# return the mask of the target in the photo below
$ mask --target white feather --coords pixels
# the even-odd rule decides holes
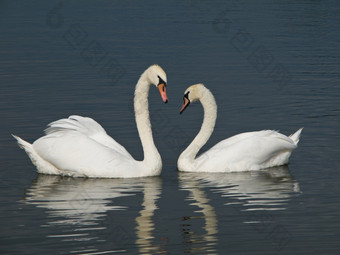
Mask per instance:
[[[159,66],[153,65],[146,70],[141,76],[136,86],[135,92],[135,113],[137,126],[144,152],[144,161],[138,161],[134,160],[127,150],[106,133],[102,126],[90,118],[73,115],[66,119],[61,119],[50,123],[45,131],[46,135],[40,138],[31,144],[16,136],[13,137],[18,141],[18,145],[25,150],[32,162],[37,168],[40,173],[64,175],[92,177],[117,178],[141,177],[159,175],[161,171],[162,165],[161,158],[157,149],[154,144],[149,116],[148,105],[148,94],[151,84],[158,84],[160,76],[163,82],[166,82],[166,74]],[[166,98],[166,94],[162,90],[162,97]]]
[[[268,130],[242,133],[221,141],[207,151],[196,157],[197,154],[201,148],[209,139],[213,131],[217,114],[217,107],[212,93],[202,84],[198,84],[190,87],[185,92],[188,96],[190,101],[195,101],[200,100],[204,109],[204,120],[201,129],[199,133],[188,147],[183,151],[178,160],[178,168],[180,171],[199,172],[233,172],[253,170],[257,170],[277,166],[288,164],[291,153],[297,146],[302,128],[295,133],[288,137],[276,131]]]

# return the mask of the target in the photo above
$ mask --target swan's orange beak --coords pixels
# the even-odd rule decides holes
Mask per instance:
[[[166,92],[166,87],[165,83],[160,83],[158,86],[159,91],[161,96],[164,103],[167,103],[168,102],[168,98]]]
[[[185,95],[183,98],[183,104],[180,110],[180,114],[182,114],[183,111],[189,106],[190,102],[190,101]]]

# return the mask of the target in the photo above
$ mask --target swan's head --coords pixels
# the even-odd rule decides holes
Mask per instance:
[[[148,79],[150,83],[156,85],[154,86],[158,87],[160,94],[164,103],[166,103],[168,102],[168,98],[166,92],[167,79],[166,74],[162,68],[160,66],[156,65],[152,65],[146,70]]]
[[[203,84],[196,84],[187,88],[185,92],[184,93],[183,100],[183,104],[180,110],[180,114],[188,107],[190,103],[194,102],[201,99],[208,90]]]

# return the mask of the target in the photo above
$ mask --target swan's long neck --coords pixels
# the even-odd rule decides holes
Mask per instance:
[[[184,160],[191,164],[193,164],[197,154],[201,148],[205,145],[208,140],[213,132],[216,121],[217,113],[217,106],[214,98],[211,92],[207,88],[203,95],[200,99],[204,110],[204,119],[201,128],[199,132],[195,138],[191,143],[182,153],[179,158],[179,162]]]
[[[138,131],[139,135],[142,145],[144,154],[144,158],[142,162],[147,169],[151,171],[160,171],[162,164],[160,155],[154,143],[151,126],[149,115],[148,103],[148,99],[149,91],[151,84],[146,77],[147,73],[143,73],[138,82],[135,89],[134,104],[135,117]]]

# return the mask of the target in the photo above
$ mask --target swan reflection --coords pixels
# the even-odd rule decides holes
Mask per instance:
[[[189,205],[196,206],[201,209],[195,212],[203,215],[201,216],[189,216],[183,217],[184,224],[183,225],[184,242],[189,245],[189,250],[186,250],[186,253],[197,252],[203,252],[211,254],[218,254],[214,247],[218,241],[217,237],[218,231],[218,222],[215,210],[203,189],[200,189],[200,182],[198,177],[202,173],[179,173],[180,185],[181,189],[184,190],[189,191],[189,197],[185,200],[194,201]],[[197,219],[204,219],[204,227],[203,225],[204,234],[200,235],[195,233],[191,230],[191,221]]]
[[[292,196],[300,193],[299,184],[290,175],[288,166],[281,166],[257,171],[226,173],[180,173],[180,178],[183,182],[194,179],[198,181],[200,186],[212,188],[214,192],[220,194],[224,197],[228,198],[226,204],[242,204],[244,210],[281,210],[286,209],[286,204]]]
[[[136,243],[138,245],[140,254],[153,254],[159,249],[151,243],[153,238],[154,240],[153,232],[155,225],[153,221],[154,212],[158,209],[156,202],[159,198],[161,194],[161,181],[155,183],[153,182],[149,182],[145,183],[144,188],[144,197],[142,205],[142,210],[140,210],[139,215],[136,219],[136,234],[137,238]]]
[[[242,210],[285,210],[287,203],[291,197],[300,193],[299,185],[290,175],[288,166],[281,166],[262,170],[261,171],[239,172],[224,174],[204,174],[199,177],[204,186],[214,188],[215,192],[220,194],[224,197],[229,198],[227,204],[242,204]]]
[[[182,190],[190,191],[190,195],[186,200],[195,201],[190,204],[200,208],[201,210],[195,212],[201,213],[205,222],[203,229],[205,234],[196,239],[205,240],[206,244],[200,244],[194,249],[206,249],[210,247],[209,253],[216,253],[213,247],[217,244],[218,222],[216,211],[207,195],[207,191],[211,191],[220,195],[224,198],[225,209],[227,210],[231,208],[237,211],[238,216],[244,223],[261,224],[262,228],[265,220],[268,221],[264,224],[271,224],[270,227],[277,227],[273,221],[274,217],[268,212],[275,210],[283,210],[287,208],[287,204],[291,197],[300,193],[299,185],[291,176],[289,172],[288,166],[282,166],[259,171],[230,173],[193,173],[179,172],[180,186]],[[188,243],[192,243],[196,240],[184,240]],[[193,217],[187,217],[187,219],[193,219]],[[254,228],[259,231],[259,227]]]
[[[38,175],[37,179],[33,181],[31,186],[26,192],[24,203],[32,204],[40,208],[45,208],[48,215],[47,223],[44,227],[58,226],[57,231],[61,229],[60,233],[56,232],[48,235],[48,237],[55,238],[60,238],[65,241],[94,241],[91,246],[94,251],[98,251],[95,246],[103,247],[103,242],[108,243],[106,249],[115,245],[123,248],[136,243],[141,250],[146,249],[152,250],[153,231],[155,227],[153,221],[154,212],[157,208],[156,203],[161,194],[161,181],[160,177],[130,179],[94,179],[76,178],[47,175]],[[129,216],[125,212],[128,208],[136,199],[132,197],[143,192],[143,201],[138,200],[142,207],[137,217],[134,213],[135,220],[130,220]],[[113,216],[108,214],[109,211],[122,211],[117,219]],[[136,225],[135,233],[131,233],[131,227],[126,227],[130,224]],[[123,197],[130,197],[129,200],[117,200]]]

